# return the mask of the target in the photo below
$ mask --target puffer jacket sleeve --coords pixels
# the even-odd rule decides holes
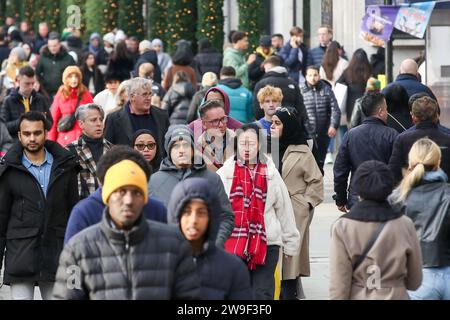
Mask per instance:
[[[341,227],[342,219],[338,219],[332,227],[330,253],[330,277],[329,298],[332,300],[348,300],[350,297],[353,272],[352,263],[350,258],[348,255],[342,235],[343,232]]]
[[[330,101],[329,101],[331,108],[331,116],[330,123],[333,128],[338,129],[340,125],[341,113],[341,111],[338,105],[338,103],[335,96],[333,92],[330,87],[329,92],[329,97]]]
[[[83,279],[84,277],[80,261],[75,258],[75,248],[69,243],[63,250],[60,256],[58,270],[57,270],[55,283],[53,291],[53,299],[58,300],[85,300],[89,298],[87,292],[83,287]]]
[[[11,136],[8,131],[7,126],[2,123],[0,123],[0,157],[8,151],[11,146],[13,141]]]
[[[225,191],[224,186],[219,176],[214,172],[215,179],[214,183],[217,189],[216,193],[218,196],[222,210],[221,211],[221,221],[218,232],[216,240],[216,246],[224,249],[224,245],[228,238],[231,234],[234,228],[235,224],[235,217],[227,194]]]
[[[200,295],[200,285],[201,281],[197,274],[196,267],[193,259],[192,252],[190,245],[184,238],[181,234],[179,234],[180,242],[177,267],[175,271],[174,288],[172,299],[181,300],[194,300],[199,299]]]
[[[274,187],[277,188],[277,199],[274,205],[275,212],[281,226],[281,235],[283,246],[283,253],[289,256],[294,256],[298,253],[299,249],[300,236],[299,232],[296,227],[296,225],[294,213],[288,190],[281,177],[277,171],[274,174],[273,180],[270,182],[274,183]]]

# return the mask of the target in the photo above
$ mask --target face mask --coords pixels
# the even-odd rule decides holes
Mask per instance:
[[[110,48],[106,47],[104,48],[107,53],[110,54],[113,50],[113,48]]]

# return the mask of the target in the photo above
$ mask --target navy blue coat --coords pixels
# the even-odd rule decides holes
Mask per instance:
[[[319,67],[321,66],[325,52],[327,48],[328,47],[323,47],[320,46],[313,48],[309,51],[306,63],[307,67],[313,65]]]
[[[203,178],[189,178],[179,183],[174,189],[168,206],[169,218],[168,224],[179,225],[183,208],[191,199],[202,199],[206,204],[209,214],[209,222],[204,243],[202,252],[194,257],[196,262],[198,275],[201,277],[201,288],[200,299],[207,300],[248,300],[253,298],[250,282],[250,276],[247,268],[243,261],[239,258],[226,252],[215,245],[216,238],[219,227],[221,210],[220,203],[214,190],[209,181]]]
[[[98,188],[93,194],[77,203],[73,208],[70,215],[65,234],[64,243],[65,244],[76,234],[92,225],[99,223],[102,219],[103,212],[105,207],[102,200],[101,193],[102,188]],[[167,223],[167,211],[163,203],[153,198],[149,198],[148,202],[143,209],[143,213],[147,219],[164,223]]]
[[[407,92],[409,97],[417,93],[425,92],[426,93],[432,98],[436,100],[438,100],[437,99],[431,90],[426,86],[421,83],[415,75],[409,74],[402,74],[398,75],[395,81],[387,86],[381,91],[384,95],[388,89],[389,88],[394,84],[398,84],[405,88]]]
[[[352,189],[352,182],[354,173],[363,162],[370,160],[377,160],[388,164],[393,149],[393,145],[398,133],[395,129],[390,128],[380,119],[373,117],[368,117],[361,125],[350,130],[345,134],[334,164],[334,189],[336,193],[335,198],[337,205],[343,205],[347,204],[349,208],[359,201],[357,195]],[[347,185],[348,177],[351,172],[351,179],[347,198]]]
[[[299,72],[302,72],[303,76],[306,76],[306,62],[308,58],[308,49],[305,44],[302,43],[299,48],[292,48],[289,40],[283,47],[277,55],[278,55],[282,58],[284,62],[284,66],[288,69],[289,77],[298,83],[299,81]],[[301,62],[298,58],[299,53],[301,49],[303,57]]]

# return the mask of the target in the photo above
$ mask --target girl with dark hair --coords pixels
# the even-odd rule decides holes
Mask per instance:
[[[336,82],[341,83],[347,86],[347,97],[345,111],[346,109],[346,118],[347,122],[346,123],[350,122],[352,113],[356,100],[362,97],[365,91],[367,81],[371,77],[372,69],[367,56],[366,52],[362,49],[357,49],[354,53],[347,68],[345,70],[341,77]]]
[[[287,261],[298,254],[300,238],[298,231],[295,226],[295,219],[288,191],[274,163],[263,152],[264,134],[257,124],[247,124],[237,131],[236,144],[236,156],[227,160],[216,173],[220,176],[230,200],[235,217],[235,228],[225,244],[225,250],[240,257],[247,264],[250,274],[254,298],[258,300],[273,300],[275,284],[274,275],[281,247]]]
[[[131,73],[134,68],[134,62],[133,58],[130,54],[127,49],[126,42],[122,41],[117,44],[117,45],[114,51],[111,56],[110,60],[108,64],[106,73],[113,73],[119,76],[120,82],[131,78]]]
[[[400,85],[394,84],[387,88],[384,94],[386,101],[388,114],[388,118],[387,125],[392,128],[401,133],[405,131],[413,125],[408,102],[409,102],[409,98],[406,89]]]
[[[347,61],[341,57],[340,52],[342,49],[341,45],[336,41],[332,41],[327,48],[326,52],[325,52],[322,64],[320,68],[320,75],[321,79],[328,81],[334,89],[334,87],[336,82],[341,76],[344,71],[348,65]]]
[[[295,111],[287,108],[279,108],[276,112],[272,119],[271,132],[271,137],[278,141],[279,149],[277,155],[272,152],[272,157],[278,156],[280,163],[279,170],[282,178],[288,190],[294,213],[297,230],[300,232],[300,250],[298,254],[291,259],[284,259],[282,265],[282,274],[281,299],[288,300],[303,299],[304,296],[300,277],[310,277],[309,249],[309,229],[313,216],[314,208],[323,201],[324,195],[323,177],[314,157],[307,144],[302,126],[295,114]],[[273,148],[277,143],[272,143]]]
[[[175,53],[172,58],[173,65],[167,69],[165,77],[162,84],[164,90],[168,91],[173,83],[173,79],[175,75],[178,71],[183,71],[187,73],[190,81],[196,90],[197,84],[196,72],[192,66],[194,59],[192,51],[190,42],[184,40],[180,40],[177,44],[177,48]]]
[[[81,67],[80,67],[83,77],[83,83],[89,90],[92,96],[94,96],[103,90],[105,86],[104,78],[101,72],[98,68],[96,64],[95,56],[92,52],[88,52],[83,55],[81,62]]]
[[[141,153],[148,162],[152,169],[152,173],[158,172],[161,161],[160,149],[156,142],[155,135],[151,130],[145,129],[140,130],[136,131],[133,137],[132,142],[132,147],[136,150]]]

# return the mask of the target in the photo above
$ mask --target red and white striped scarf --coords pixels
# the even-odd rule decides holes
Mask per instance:
[[[249,269],[254,270],[257,265],[264,265],[266,256],[267,246],[266,232],[264,221],[264,215],[267,190],[267,166],[259,162],[255,169],[255,173],[253,178],[248,167],[236,161],[232,185],[230,193],[230,200],[235,216],[235,226],[231,235],[225,244],[225,250],[242,258],[246,261]]]

